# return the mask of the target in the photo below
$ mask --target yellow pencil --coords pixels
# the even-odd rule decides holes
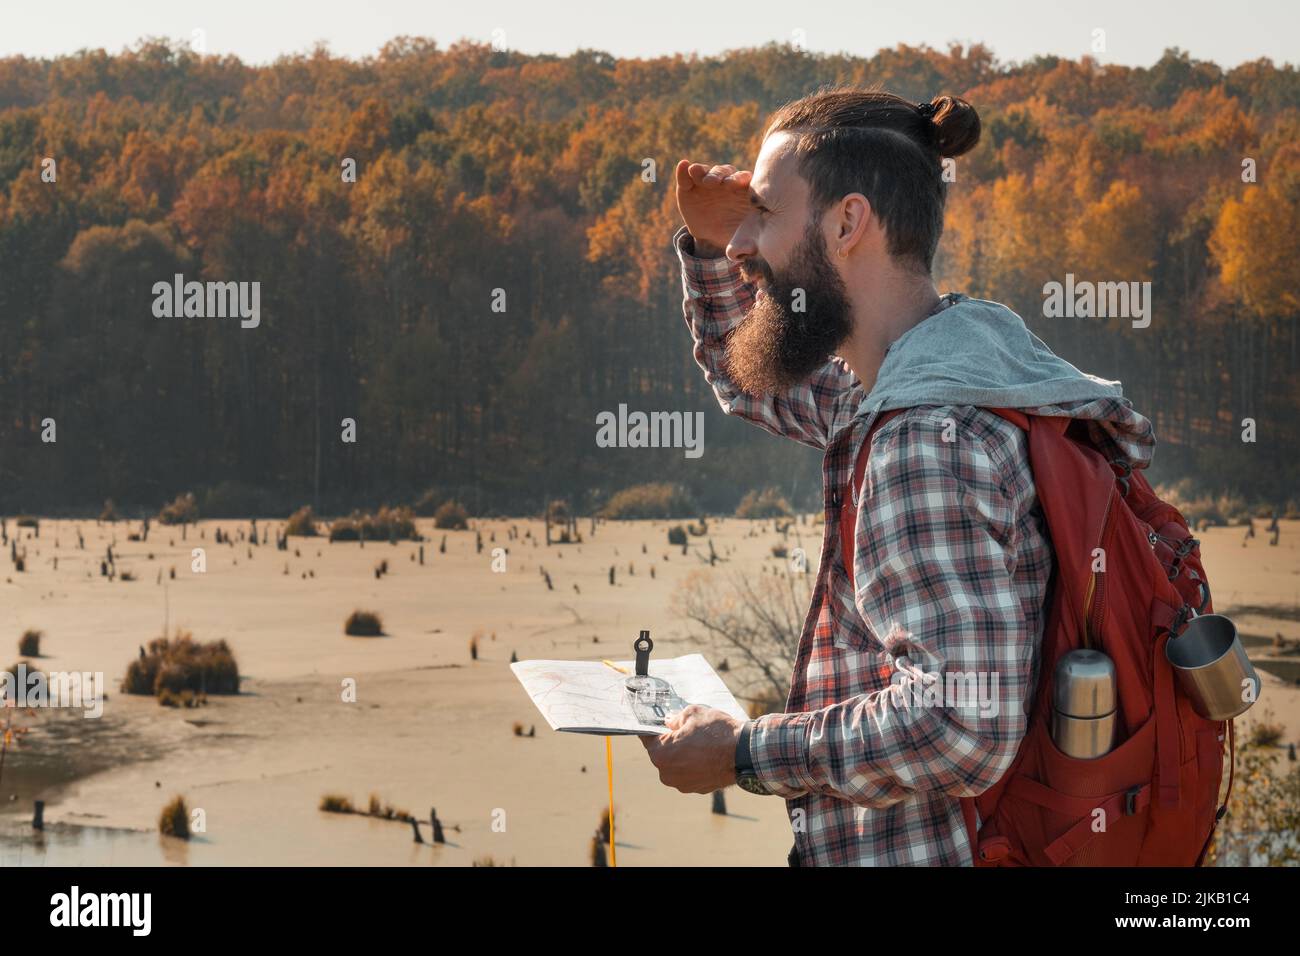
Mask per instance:
[[[627,670],[617,665],[611,661],[602,659],[602,663],[619,672],[625,675],[629,673]]]

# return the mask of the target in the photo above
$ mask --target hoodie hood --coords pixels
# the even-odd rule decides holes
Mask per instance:
[[[1119,383],[1087,374],[1052,352],[1026,325],[1021,317],[1002,304],[953,293],[952,304],[914,326],[891,344],[863,406],[874,413],[916,406],[953,405],[1014,409],[1038,415],[1071,417],[1089,421],[1092,435],[1109,457],[1123,457],[1136,469],[1149,465],[1155,445],[1152,424],[1132,408]]]

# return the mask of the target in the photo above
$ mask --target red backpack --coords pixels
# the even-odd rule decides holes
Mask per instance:
[[[989,408],[1027,433],[1031,470],[1057,562],[1042,642],[1038,681],[1027,731],[1011,766],[990,789],[961,803],[977,866],[1200,866],[1227,804],[1218,805],[1226,723],[1231,755],[1236,753],[1231,721],[1208,721],[1194,711],[1165,656],[1165,644],[1195,614],[1213,612],[1198,544],[1180,513],[1155,495],[1145,478],[1122,461],[1108,462],[1088,439],[1084,422]],[[1106,756],[1088,760],[1067,757],[1056,747],[1050,736],[1053,674],[1060,655],[1083,646],[1103,651],[1115,663],[1118,703],[1116,744]],[[860,451],[840,527],[842,555],[852,555],[858,497],[874,432],[902,409],[879,415]],[[1093,572],[1095,548],[1104,549],[1104,571]],[[845,560],[849,581],[853,581],[852,560]]]

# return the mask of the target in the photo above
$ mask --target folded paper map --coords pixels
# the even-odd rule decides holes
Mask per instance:
[[[600,661],[529,660],[511,664],[511,668],[552,730],[605,735],[628,734],[644,735],[665,733],[664,720],[691,703],[722,710],[742,721],[747,716],[729,690],[702,655],[694,654],[671,659],[650,660],[647,677],[635,678],[633,661],[612,662],[618,669]]]

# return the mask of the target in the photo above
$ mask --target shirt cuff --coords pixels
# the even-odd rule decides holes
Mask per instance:
[[[744,281],[738,264],[724,255],[714,258],[701,258],[694,255],[694,238],[683,225],[678,229],[673,238],[675,248],[682,265],[684,286],[691,297],[696,298],[710,295],[727,294]]]
[[[808,770],[808,739],[813,718],[811,714],[768,714],[751,721],[750,754],[755,774],[760,782],[775,794],[789,798],[816,791],[816,783],[810,776]]]

